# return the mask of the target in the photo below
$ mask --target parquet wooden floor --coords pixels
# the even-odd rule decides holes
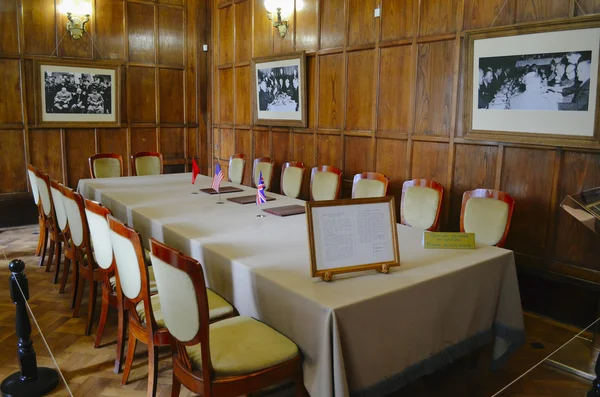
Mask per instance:
[[[6,253],[8,260],[18,258],[25,261],[30,290],[30,306],[74,396],[99,396],[103,397],[122,396],[146,396],[147,354],[144,346],[139,343],[129,384],[121,387],[121,376],[112,372],[115,353],[116,315],[111,311],[102,346],[97,349],[93,348],[94,335],[84,336],[86,305],[85,300],[80,318],[72,318],[69,304],[71,284],[64,295],[58,295],[58,285],[51,284],[51,275],[37,266],[38,258],[33,255],[37,243],[36,226],[0,230],[0,246]],[[421,397],[436,396],[479,397],[491,396],[576,334],[575,329],[527,313],[525,319],[528,343],[517,352],[503,369],[493,372],[487,369],[489,361],[490,349],[486,348],[412,384],[388,397]],[[590,387],[590,383],[542,365],[501,395],[515,397],[567,397],[584,396]],[[0,380],[18,370],[14,322],[15,312],[8,290],[8,262],[0,251]],[[170,396],[171,372],[169,348],[161,350],[161,358],[159,366],[158,396]],[[53,363],[34,322],[32,337],[40,366],[53,367]],[[69,396],[66,386],[62,381],[51,396]],[[190,396],[195,395],[183,388],[180,396]],[[279,391],[278,393],[263,393],[267,395],[285,395],[289,393]]]

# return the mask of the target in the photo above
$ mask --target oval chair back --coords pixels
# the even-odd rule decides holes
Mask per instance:
[[[444,189],[442,185],[432,180],[420,179],[415,179],[404,182],[403,187],[401,201],[401,223],[405,225],[431,231],[437,231],[439,227],[440,216]]]
[[[342,177],[342,171],[335,166],[322,165],[313,168],[311,172],[310,191],[311,200],[317,201],[324,200],[333,200],[338,198],[340,190]]]
[[[273,174],[274,166],[274,161],[269,157],[261,157],[254,160],[253,169],[253,186],[257,187],[259,183],[259,178],[261,171],[265,186],[265,191],[270,191]]]
[[[305,168],[304,164],[301,162],[291,161],[293,162],[287,162],[282,165],[281,180],[281,193],[286,196],[294,198],[298,198],[302,190]]]
[[[122,158],[119,154],[113,153],[99,153],[89,157],[89,166],[91,178],[96,178],[119,177],[123,176],[123,163]]]
[[[381,173],[369,172],[365,172],[354,176],[352,190],[352,198],[386,197],[389,180],[387,177]]]
[[[493,246],[504,247],[506,241],[515,204],[515,199],[507,193],[489,189],[474,189],[476,190],[466,191],[463,196],[460,220],[460,228],[461,232],[474,232],[476,242],[482,243]]]
[[[30,164],[28,164],[27,169],[28,177],[30,184],[34,201],[34,202],[37,206],[39,202],[39,194],[37,186],[36,170],[38,170]]]
[[[62,186],[56,180],[51,180],[50,183],[52,200],[54,205],[55,212],[57,224],[61,232],[65,232],[68,226],[68,222],[62,191]]]
[[[134,176],[155,175],[159,175],[163,174],[163,157],[161,153],[155,152],[139,152],[132,155],[131,157],[132,175]]]
[[[244,154],[235,154],[230,157],[228,171],[228,178],[230,182],[238,184],[242,184],[244,179],[246,158]]]

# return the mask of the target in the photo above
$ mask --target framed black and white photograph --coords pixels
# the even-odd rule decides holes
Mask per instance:
[[[251,69],[253,76],[253,104],[254,124],[261,125],[307,127],[305,52],[253,59]]]
[[[37,61],[35,64],[36,82],[35,86],[37,110],[37,126],[42,127],[71,127],[75,126],[92,127],[110,127],[119,125],[119,100],[120,96],[119,85],[119,66],[96,65],[92,63],[79,63],[44,61]]]
[[[600,139],[597,125],[598,111],[598,63],[600,44],[600,19],[596,16],[573,21],[560,21],[478,30],[466,33],[467,67],[465,101],[465,138],[484,139],[538,143],[542,140],[561,139],[565,143],[578,141],[574,146],[586,146],[586,142],[596,145]]]

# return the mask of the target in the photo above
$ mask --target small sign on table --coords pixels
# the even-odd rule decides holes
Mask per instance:
[[[475,238],[475,233],[443,232],[423,232],[423,247],[427,249],[476,249]]]

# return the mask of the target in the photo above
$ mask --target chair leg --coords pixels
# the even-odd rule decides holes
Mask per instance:
[[[51,267],[54,256],[56,242],[52,235],[50,237],[50,244],[48,256],[46,264],[46,269],[44,271],[49,272]]]
[[[88,314],[86,324],[85,335],[87,336],[91,334],[91,330],[93,323],[95,311],[97,295],[97,281],[90,281],[89,297],[88,308]]]
[[[77,289],[74,308],[73,315],[73,317],[79,317],[79,313],[82,301],[82,297],[84,289],[85,283],[85,279],[86,278],[82,277],[78,279]]]
[[[43,243],[46,238],[45,227],[43,220],[44,219],[40,216],[38,217],[39,227],[40,228],[39,233],[38,244],[35,253],[36,256],[39,256],[41,254]]]
[[[171,393],[171,397],[179,397],[181,387],[181,383],[180,382],[177,378],[173,370],[172,381],[172,386]]]
[[[72,283],[73,287],[72,294],[72,301],[71,306],[72,310],[75,307],[76,303],[76,299],[79,289],[79,264],[76,258],[73,262]]]
[[[100,344],[103,334],[107,319],[108,314],[109,302],[109,293],[103,284],[102,289],[102,302],[100,318],[95,341],[94,348],[98,348]]]
[[[151,339],[148,344],[148,388],[147,397],[155,397],[156,395],[157,384],[158,370],[158,347],[154,345],[153,341]]]
[[[133,360],[135,353],[137,342],[137,340],[131,331],[129,333],[128,347],[126,357],[125,366],[122,378],[121,385],[126,385],[128,380],[132,365]]]
[[[118,306],[117,310],[118,312],[118,320],[117,343],[117,349],[115,363],[114,372],[118,374],[121,372],[122,366],[122,361],[124,354],[125,339],[126,335],[127,325],[125,321],[125,311],[123,306],[122,299],[117,302]]]
[[[308,394],[305,388],[304,383],[302,370],[300,370],[294,377],[295,389],[296,389],[295,393],[296,397],[304,397],[308,395]]]
[[[56,266],[53,280],[53,284],[56,284],[58,281],[60,267],[61,257],[61,243],[59,240],[57,243],[56,261],[55,266]]]
[[[65,256],[64,266],[63,270],[63,274],[59,290],[59,294],[63,294],[68,280],[68,275],[69,275],[71,259]]]
[[[41,252],[40,256],[39,265],[41,268],[44,264],[44,263],[46,252],[48,241],[47,230],[44,226],[44,237]]]

